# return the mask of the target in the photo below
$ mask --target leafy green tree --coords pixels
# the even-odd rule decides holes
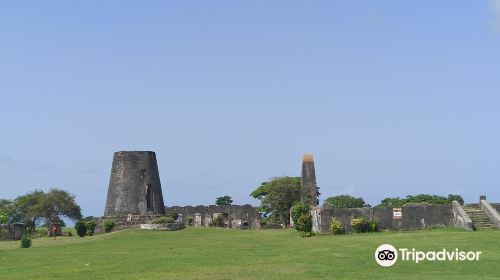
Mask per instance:
[[[5,199],[0,199],[0,223],[4,223],[4,224],[8,223],[13,219],[13,215],[15,211],[14,204],[13,206],[13,201]]]
[[[275,177],[271,181],[262,183],[256,190],[251,193],[251,196],[261,201],[261,207],[258,209],[263,213],[264,217],[269,217],[274,222],[279,222],[285,225],[290,225],[290,208],[296,203],[300,201],[301,181],[300,177]]]
[[[376,207],[384,208],[385,207],[391,208],[396,207],[402,207],[405,203],[406,202],[398,197],[395,198],[387,198],[383,199],[379,205],[375,206]]]
[[[324,201],[335,208],[360,208],[364,207],[365,203],[363,199],[361,197],[357,198],[354,197],[349,195],[338,195],[340,196],[329,197]]]
[[[462,205],[464,204],[464,200],[462,196],[453,194],[449,194],[447,200],[448,198],[449,203],[453,202],[454,201],[460,202],[458,203]]]
[[[75,196],[71,194],[66,191],[58,189],[50,189],[41,200],[38,206],[38,211],[39,216],[45,219],[50,222],[59,220],[63,216],[68,218],[72,220],[77,220],[82,218],[80,205],[78,205],[75,200]]]
[[[216,198],[216,200],[215,204],[219,206],[226,205],[231,205],[233,202],[232,197],[225,195],[227,196],[224,196]]]
[[[7,224],[8,222],[8,217],[5,211],[1,209],[0,210],[0,224]]]
[[[398,197],[394,198],[386,198],[382,200],[380,204],[375,207],[401,207],[406,205],[415,203],[417,204],[440,205],[446,205],[450,204],[453,200],[457,200],[459,203],[463,204],[464,202],[463,198],[459,195],[455,195],[451,194],[446,197],[435,195],[423,194],[419,194],[414,196],[409,195],[402,199]]]
[[[17,197],[13,202],[12,221],[25,223],[26,227],[30,229],[35,228],[36,224],[42,217],[41,213],[43,209],[41,203],[45,196],[44,192],[40,190],[36,190],[21,196]]]

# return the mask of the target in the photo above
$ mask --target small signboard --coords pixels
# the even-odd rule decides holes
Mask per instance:
[[[402,208],[393,208],[393,219],[396,220],[402,219]]]

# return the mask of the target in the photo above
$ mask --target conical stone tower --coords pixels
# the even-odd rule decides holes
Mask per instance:
[[[114,153],[112,168],[108,190],[104,216],[121,216],[129,214],[140,215],[165,214],[165,210],[157,162],[155,153],[151,151],[122,151]]]
[[[302,170],[301,181],[301,191],[302,201],[306,202],[313,207],[317,207],[317,187],[314,162],[314,157],[310,154],[306,154],[303,158]]]

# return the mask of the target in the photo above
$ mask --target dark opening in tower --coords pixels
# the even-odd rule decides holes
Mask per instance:
[[[146,192],[147,210],[150,211],[154,211],[153,206],[153,193],[152,186],[148,184],[146,187]]]

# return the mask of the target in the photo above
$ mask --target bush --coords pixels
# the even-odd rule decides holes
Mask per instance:
[[[87,226],[85,221],[81,220],[80,220],[76,222],[74,227],[77,233],[80,237],[84,237],[87,233]]]
[[[36,228],[35,228],[33,232],[34,232],[34,233],[38,238],[38,236],[42,237],[46,236],[44,237],[48,236],[48,228],[46,227],[38,227]]]
[[[379,230],[379,221],[378,221],[373,218],[372,217],[369,221],[369,228],[370,232],[378,232]]]
[[[310,212],[310,206],[305,204],[304,202],[300,202],[296,204],[291,208],[291,214],[290,214],[292,221],[296,224],[301,215],[305,214]]]
[[[108,233],[112,231],[114,229],[115,225],[114,221],[109,219],[105,219],[105,221],[104,219],[102,225],[103,227],[105,232]]]
[[[0,239],[3,240],[7,240],[9,237],[9,231],[7,227],[5,226],[6,227],[2,227],[0,231]]]
[[[296,230],[300,232],[302,237],[308,237],[312,235],[312,217],[309,211],[308,213],[303,214],[297,219],[297,223],[294,226]]]
[[[165,217],[160,217],[153,220],[152,223],[153,224],[160,224],[175,223],[175,221],[172,217],[168,216],[163,216]]]
[[[369,220],[363,217],[358,217],[360,218],[355,218],[351,219],[351,225],[353,229],[354,232],[359,233],[375,232],[379,231],[379,222],[376,220],[372,218]]]
[[[26,234],[23,234],[21,241],[21,243],[20,247],[23,248],[27,248],[31,247],[32,243],[30,236]]]
[[[334,217],[331,220],[329,228],[330,232],[335,235],[336,234],[341,234],[345,233],[345,228],[343,225],[341,221]]]
[[[223,219],[222,215],[218,215],[214,220],[213,218],[212,225],[212,226],[219,227],[223,227],[224,225]]]
[[[370,228],[370,225],[368,220],[363,217],[358,217],[360,218],[352,218],[350,223],[354,232],[358,233],[362,233],[369,232]]]
[[[92,236],[94,235],[95,230],[96,226],[96,222],[93,220],[88,220],[87,222],[86,220],[87,235]]]
[[[188,226],[189,225],[193,225],[193,217],[191,216],[190,215],[187,219]]]
[[[167,217],[171,217],[174,221],[174,222],[178,220],[179,216],[179,214],[174,212],[175,213],[171,213],[166,215]]]

